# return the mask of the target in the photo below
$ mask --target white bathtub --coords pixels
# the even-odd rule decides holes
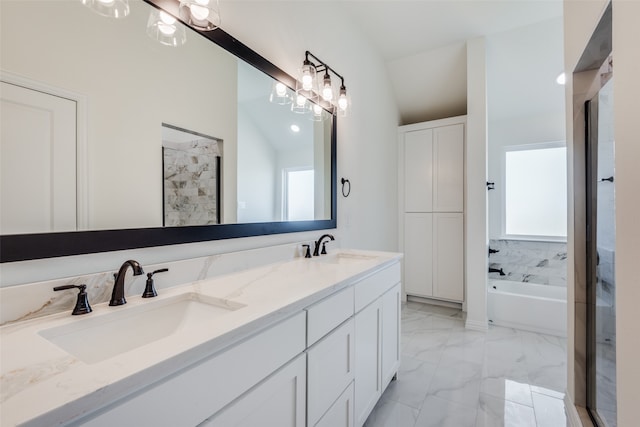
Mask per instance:
[[[565,337],[567,325],[566,288],[561,286],[543,285],[530,283],[498,280],[489,280],[487,301],[488,317],[491,324],[536,332]]]

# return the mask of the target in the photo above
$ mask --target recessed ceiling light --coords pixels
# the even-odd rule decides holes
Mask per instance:
[[[300,131],[300,127],[298,125],[294,124],[293,123],[290,127],[291,131],[296,132],[296,133]]]
[[[556,83],[560,85],[565,85],[566,81],[566,76],[564,72],[562,72],[556,79]]]

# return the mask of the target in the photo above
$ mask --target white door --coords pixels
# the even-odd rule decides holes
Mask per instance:
[[[354,406],[356,427],[362,427],[381,395],[381,347],[380,343],[381,307],[379,298],[355,315],[355,393]]]
[[[382,303],[382,333],[381,343],[382,345],[381,354],[382,364],[381,362],[383,388],[384,390],[398,370],[400,365],[400,310],[401,284],[398,283],[381,297]]]
[[[404,276],[405,290],[407,294],[416,296],[429,297],[433,296],[432,268],[433,252],[433,248],[432,213],[406,213],[404,217],[404,250],[405,254],[404,263]]]
[[[76,230],[76,102],[67,99],[7,83],[1,81],[0,100],[0,132],[0,234],[13,234]]]
[[[433,296],[454,301],[463,301],[464,295],[464,222],[462,213],[434,213],[433,218],[433,238],[434,242],[433,251]]]
[[[433,144],[433,212],[462,212],[464,201],[464,128],[463,124],[458,124],[434,129]]]
[[[404,162],[405,204],[405,212],[428,212],[432,211],[433,152],[433,129],[426,130],[407,132],[404,137],[404,151],[405,155]]]

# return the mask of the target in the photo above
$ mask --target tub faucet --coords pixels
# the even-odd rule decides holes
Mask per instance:
[[[145,272],[137,261],[133,260],[128,260],[123,263],[118,272],[115,276],[115,281],[110,302],[109,303],[110,306],[117,306],[121,305],[126,304],[124,286],[127,267],[131,267],[132,268],[134,276],[141,275]]]
[[[329,234],[323,234],[315,243],[313,255],[314,256],[319,256],[320,254],[320,244],[321,246],[323,238],[328,238],[332,241],[336,240],[335,239],[333,235]],[[322,254],[326,254],[326,249],[323,244]]]
[[[500,276],[504,276],[506,275],[501,267],[500,269],[489,267],[489,273],[491,273],[496,272],[500,274]]]

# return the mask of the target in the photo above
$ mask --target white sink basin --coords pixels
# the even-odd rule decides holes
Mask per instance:
[[[319,262],[333,264],[348,264],[369,261],[378,257],[374,255],[358,254],[356,253],[340,252],[332,254],[322,255],[313,258],[314,261]]]
[[[175,297],[154,301],[149,301],[134,307],[113,307],[114,312],[94,317],[84,316],[73,323],[40,331],[40,335],[70,354],[88,364],[99,362],[166,337],[183,331],[187,333],[190,328],[214,321],[225,314],[245,306],[232,301],[203,296],[197,293],[185,293]]]

